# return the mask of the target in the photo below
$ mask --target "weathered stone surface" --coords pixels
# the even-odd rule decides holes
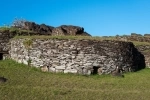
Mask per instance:
[[[58,27],[54,27],[43,24],[40,25],[35,23],[36,22],[30,22],[26,21],[28,22],[24,22],[24,25],[20,28],[22,29],[29,30],[34,32],[39,35],[74,35],[72,36],[79,35],[90,36],[90,34],[89,34],[85,32],[84,33],[84,28],[78,26],[68,25],[62,25]],[[34,33],[33,35],[35,35]]]
[[[4,77],[0,77],[0,83],[3,83],[7,81],[8,79]]]
[[[8,53],[8,52],[10,49],[9,39],[11,38],[9,34],[10,33],[0,33],[0,52],[4,53]]]
[[[85,32],[83,27],[76,26],[70,25],[62,25],[58,27],[55,27],[43,24],[40,25],[35,23],[36,22],[25,22],[20,26],[22,27],[15,26],[17,27],[13,26],[11,26],[19,29],[17,30],[12,31],[8,30],[0,30],[0,53],[8,54],[8,53],[10,49],[10,45],[9,40],[15,36],[18,35],[22,36],[33,35],[72,35],[77,36],[75,35],[86,36],[91,36],[91,35]],[[67,48],[62,45],[58,45],[58,49],[59,48],[65,49],[63,48],[69,49]],[[73,48],[76,46],[72,47],[73,45],[69,47]],[[33,45],[38,46],[37,44],[33,44]],[[76,53],[76,51],[71,52],[74,53]],[[23,30],[22,29],[27,31],[20,31]],[[41,42],[43,44],[47,44],[42,42]],[[72,44],[70,43],[68,44],[66,45],[68,45]],[[47,42],[46,40],[45,42]],[[56,50],[55,52],[57,52]]]
[[[129,46],[128,49],[122,49],[125,48],[124,45],[121,50],[119,46],[114,49],[107,49],[113,46],[118,45],[121,43],[117,44],[117,43],[114,45],[112,41],[112,43],[109,43],[109,41],[107,46],[107,41],[104,45],[102,44],[91,47],[88,45],[92,45],[96,42],[88,42],[88,40],[81,41],[79,41],[83,43],[79,45],[76,42],[68,40],[54,41],[50,41],[38,40],[32,44],[34,48],[29,52],[32,52],[32,55],[37,55],[35,56],[28,56],[28,51],[24,49],[24,45],[17,42],[17,40],[15,45],[20,45],[20,47],[21,48],[23,48],[22,50],[18,49],[18,47],[14,48],[14,52],[18,52],[19,53],[14,55],[14,59],[24,63],[27,64],[29,59],[31,58],[32,60],[31,65],[35,65],[37,67],[47,65],[48,65],[55,62],[51,62],[53,61],[60,61],[59,66],[62,64],[75,63],[75,64],[71,65],[75,67],[77,62],[80,68],[80,66],[87,66],[86,63],[93,63],[93,66],[104,66],[109,68],[110,67],[115,66],[115,64],[118,60],[126,62],[126,60],[124,60],[129,58],[123,57],[122,59],[122,56],[127,55],[138,55],[135,53],[136,54],[129,53],[131,50],[127,53],[120,53],[120,51],[130,49]],[[39,25],[33,22],[26,22],[26,24],[23,28],[28,30],[35,31],[37,32],[29,34],[32,35],[58,35],[55,33],[60,32],[57,34],[62,35],[83,35],[87,35],[83,28],[81,27],[76,26],[64,25],[57,27],[53,27],[42,24],[43,25]],[[11,31],[7,30],[6,31],[0,32],[0,52],[2,56],[3,54],[3,59],[7,58],[11,55],[9,55],[10,45],[14,46],[14,44],[10,44],[9,40],[15,36],[16,32],[14,31],[10,33],[10,32]],[[131,34],[131,36],[116,36],[116,39],[120,41],[130,41],[149,42],[150,44],[150,39],[149,34],[144,34],[146,35],[142,36],[139,34]],[[150,45],[148,45],[142,44],[144,45],[140,45],[134,46],[144,55],[145,59],[146,67],[150,67]],[[121,66],[123,66],[124,70],[131,70],[129,71],[133,70],[127,67],[130,66],[130,64],[126,64],[122,65],[123,64],[117,64]],[[18,33],[18,35],[28,35],[27,33]],[[99,51],[94,52],[97,47]],[[108,35],[107,37],[103,37],[106,38],[110,38]],[[22,55],[26,55],[25,57],[22,57]],[[114,59],[112,59],[108,58],[108,56],[112,58]],[[136,63],[132,65],[136,66]],[[21,55],[21,56],[19,55],[17,54],[23,54]],[[39,60],[39,59],[39,58],[43,60]],[[136,60],[134,61],[138,61],[140,60]],[[48,45],[52,44],[51,45],[51,46]],[[68,66],[65,67],[68,68]],[[113,69],[114,68],[110,69],[113,70]],[[38,45],[41,44],[40,46]],[[117,57],[115,56],[118,55]],[[105,63],[106,65],[103,64]]]
[[[48,72],[49,70],[47,66],[42,66],[41,69],[43,72]]]
[[[133,41],[139,43],[139,42],[143,44],[140,45],[140,44],[134,46],[144,55],[145,59],[146,67],[150,68],[150,34],[144,34],[144,36],[142,36],[139,34],[131,34],[131,37],[130,35],[120,36],[116,36],[116,39],[119,41]],[[109,38],[110,37],[105,37],[105,39]]]
[[[136,48],[144,55],[145,59],[146,67],[150,68],[150,45],[137,45]]]
[[[117,41],[118,40],[127,41],[132,41],[145,42],[150,42],[150,36],[148,34],[145,36],[140,36],[136,35],[132,36],[116,36]],[[107,38],[106,37],[106,39],[107,39]]]
[[[40,34],[41,35],[51,35],[52,31],[54,28],[54,27],[43,24],[39,25],[33,22],[25,22],[24,25],[24,27],[21,27],[24,29],[36,32]]]
[[[77,26],[67,25],[64,25],[57,27],[52,30],[52,35],[73,35],[71,36],[80,35],[89,35],[90,36],[88,33],[84,32],[84,28]]]
[[[33,44],[29,51],[22,43],[26,40],[24,39],[19,39],[15,40],[11,40],[11,48],[10,52],[11,58],[21,63],[28,62],[29,58],[31,61],[31,65],[36,66],[34,67],[48,66],[48,70],[47,68],[46,71],[55,72],[71,73],[75,73],[87,75],[92,74],[109,74],[115,70],[117,66],[121,67],[125,72],[132,71],[136,71],[145,68],[145,63],[144,56],[139,52],[138,51],[131,42],[113,41],[108,41],[84,40],[74,40],[60,39],[62,40],[56,39],[45,39],[47,40],[41,39],[36,39],[32,40]],[[58,45],[64,47],[62,48],[58,48]],[[71,47],[69,46],[72,45]],[[81,49],[76,49],[79,48]]]

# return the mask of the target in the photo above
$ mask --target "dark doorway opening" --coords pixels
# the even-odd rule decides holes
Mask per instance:
[[[0,53],[0,60],[3,60],[3,53]]]
[[[94,75],[99,73],[98,70],[100,67],[96,66],[93,66],[93,73],[92,74]]]

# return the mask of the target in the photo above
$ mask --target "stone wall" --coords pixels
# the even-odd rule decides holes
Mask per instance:
[[[1,33],[0,31],[0,53],[8,53],[8,52],[10,48],[9,49],[10,45],[9,47],[9,41],[11,37],[9,33]]]
[[[143,54],[145,58],[145,62],[147,67],[150,68],[150,34],[146,34],[143,36],[142,36],[139,34],[140,35],[136,34],[131,34],[131,36],[117,36],[116,38],[119,42],[120,40],[123,41],[131,41],[135,42],[135,47]],[[139,45],[136,45],[136,41],[137,43]]]
[[[115,37],[117,41],[118,40],[129,41],[133,41],[144,42],[150,42],[150,36],[117,36]],[[106,39],[109,38],[108,36]]]
[[[123,41],[134,41],[143,42],[147,42],[146,44],[142,43],[141,45],[136,45],[135,47],[143,54],[145,58],[145,62],[147,67],[150,67],[150,44],[147,45],[147,43],[150,43],[150,37],[148,36],[117,36],[116,38],[119,42],[120,40]],[[9,40],[15,36],[16,35],[29,35],[25,32],[19,32],[21,33],[11,32],[11,34],[9,30],[4,31],[6,32],[0,32],[0,52],[3,56],[3,58],[9,57],[8,53],[10,48],[10,44]],[[30,35],[37,35],[37,33],[30,33]]]
[[[139,45],[135,46],[144,56],[145,57],[145,61],[146,67],[150,68],[150,45]]]
[[[11,41],[11,48],[10,52],[11,58],[17,61],[17,62],[27,64],[32,66],[45,68],[45,70],[52,72],[74,73],[83,74],[108,74],[112,72],[116,69],[117,66],[121,68],[126,72],[131,71],[136,71],[145,68],[145,63],[144,56],[139,52],[137,50],[131,42],[113,41],[103,40],[105,41],[87,40],[80,40],[60,39],[31,39],[33,40],[27,39],[15,39]]]
[[[73,36],[78,35],[87,36],[91,36],[91,35],[84,31],[84,28],[79,26],[67,25],[62,25],[58,27],[55,27],[43,24],[40,25],[35,23],[36,22],[27,22],[29,21],[22,23],[22,25],[17,26],[13,26],[13,27],[29,31],[35,32],[36,34],[43,35],[54,35],[52,36],[59,35],[71,35]]]

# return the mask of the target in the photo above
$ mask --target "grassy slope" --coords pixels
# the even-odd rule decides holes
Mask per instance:
[[[39,35],[41,36],[36,35],[34,36],[19,36],[14,37],[14,39],[23,38],[29,38],[33,39],[36,38],[47,39],[51,38],[50,39],[58,38],[56,39],[77,39],[81,40],[85,39],[96,40],[116,40],[115,36],[107,37],[99,37],[95,36],[97,37],[82,36],[43,36]],[[24,32],[28,34],[27,35],[29,34],[28,33],[35,33],[32,31],[26,30],[22,30],[15,28],[4,27],[0,27],[0,32],[10,31],[8,32],[12,33],[10,32],[16,32],[18,34],[24,33]],[[128,42],[133,42],[135,46],[136,44],[136,46],[139,45],[150,45],[150,43],[148,42],[142,42],[134,41],[130,41]]]
[[[35,33],[33,31],[27,30],[22,30],[24,29],[21,30],[17,28],[12,28],[5,26],[7,27],[0,27],[0,32],[6,32],[19,34],[22,33],[27,33],[28,36],[28,33]]]
[[[38,70],[34,68],[31,68],[22,64],[18,64],[13,61],[9,60],[5,60],[7,61],[0,61],[0,76],[4,76],[8,78],[8,82],[4,83],[0,83],[0,100],[56,100],[54,99],[63,100],[149,100],[150,96],[150,89],[149,91],[150,85],[150,80],[149,82],[150,74],[150,69],[145,69],[141,71],[135,73],[131,73],[125,74],[125,78],[118,78],[110,76],[91,76],[87,77],[78,75],[64,74],[43,73]],[[45,36],[34,36],[34,38],[50,38],[71,39],[83,39],[83,37],[73,37],[67,36],[69,37],[59,36],[61,37],[55,36],[51,37]],[[132,41],[135,45],[150,45],[150,43],[146,42],[142,42]],[[95,37],[94,38],[88,37],[84,37],[84,39],[105,40],[105,38]],[[113,38],[107,38],[107,40],[116,40]],[[10,30],[13,31],[17,31],[15,30]],[[15,38],[19,38],[21,37],[17,37]]]
[[[95,36],[97,37],[83,36],[47,36],[43,35],[37,36],[39,35],[35,35],[33,36],[15,36],[13,39],[27,38],[34,39],[76,39],[81,40],[85,39],[92,40],[100,40],[98,41],[105,40],[113,40],[120,41],[118,40],[114,37],[110,37],[106,38],[102,37]],[[130,42],[134,42],[132,43],[136,46],[141,45],[150,45],[150,43],[149,42],[145,42],[133,41],[127,41]]]
[[[0,76],[5,76],[9,80],[5,83],[0,83],[0,100],[149,100],[150,96],[150,89],[149,91],[150,85],[150,69],[145,69],[135,73],[131,73],[125,74],[125,78],[121,78],[113,77],[108,75],[96,76],[89,76],[89,77],[78,75],[67,74],[63,74],[59,73],[60,74],[46,73],[42,72],[37,69],[33,68],[27,66],[22,64],[18,64],[15,62],[11,60],[3,60],[5,61],[0,61]]]

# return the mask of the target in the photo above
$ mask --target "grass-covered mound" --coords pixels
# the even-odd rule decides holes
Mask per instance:
[[[87,40],[85,39],[90,40],[96,40],[100,41],[105,40],[120,41],[121,41],[123,40],[118,40],[114,37],[110,37],[106,38],[97,36],[54,36],[40,35],[34,35],[30,36],[16,36],[12,39],[18,39],[22,38],[21,39],[26,38],[30,39],[28,38],[33,39],[71,39],[84,40],[84,39]],[[136,46],[141,45],[150,45],[150,42],[146,42],[134,41],[125,41],[128,42],[134,42],[132,43]]]
[[[9,34],[15,33],[17,35],[24,33],[26,33],[26,35],[29,35],[30,32],[30,34],[35,33],[34,31],[26,30],[16,28],[4,27],[0,27],[0,32],[5,33],[11,33]]]
[[[150,69],[144,69],[138,72],[134,73],[127,73],[124,78],[114,77],[107,75],[97,76],[99,75],[91,76],[85,76],[69,74],[65,74],[59,73],[60,74],[49,73],[47,72],[45,73],[35,68],[29,67],[25,65],[21,64],[19,64],[11,60],[3,60],[5,61],[0,61],[0,76],[1,76],[7,77],[8,81],[4,83],[0,83],[0,100],[149,100],[150,96],[150,89],[149,91],[150,85]]]

